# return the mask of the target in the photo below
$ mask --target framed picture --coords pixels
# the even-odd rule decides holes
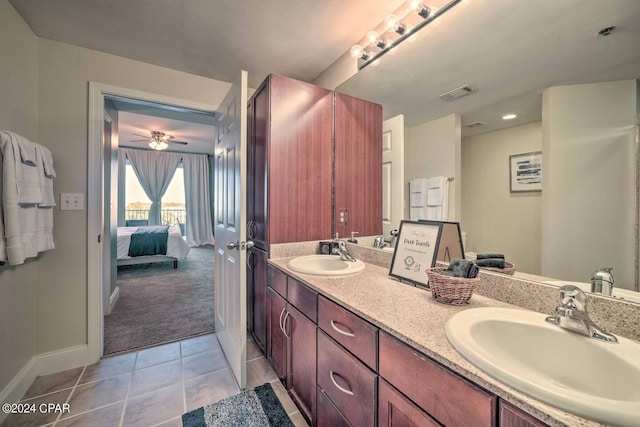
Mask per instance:
[[[390,269],[389,275],[418,285],[426,286],[428,282],[427,269],[435,266],[436,258],[438,251],[442,229],[442,222],[435,222],[431,223],[416,221],[405,221],[403,220],[400,225],[396,244]]]
[[[510,192],[514,193],[523,192],[540,192],[542,189],[542,151],[534,152],[513,155],[509,156],[510,168]]]

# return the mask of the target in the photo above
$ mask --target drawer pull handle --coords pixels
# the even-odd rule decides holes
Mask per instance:
[[[333,319],[332,321],[331,319],[330,323],[333,329],[337,332],[343,335],[350,337],[354,337],[355,335],[352,333],[344,330],[336,326],[336,324]]]
[[[337,383],[334,377],[336,374],[332,371],[330,371],[330,378],[336,388],[337,388],[344,393],[348,395],[353,396],[354,395],[353,391],[352,391],[341,386]]]

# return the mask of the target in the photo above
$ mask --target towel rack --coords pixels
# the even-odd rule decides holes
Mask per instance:
[[[449,177],[446,179],[450,182],[454,181],[455,179],[455,177]]]

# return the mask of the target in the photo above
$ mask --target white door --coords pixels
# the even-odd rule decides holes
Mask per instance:
[[[238,384],[241,389],[246,388],[246,252],[246,175],[247,171],[246,150],[246,134],[247,72],[242,70],[240,79],[228,92],[219,110],[222,117],[218,123],[220,127],[216,144],[215,176],[216,180],[215,227],[215,297],[216,311],[215,327],[218,338]]]
[[[390,239],[390,234],[391,230],[398,229],[404,213],[405,195],[406,191],[404,181],[404,116],[401,114],[383,122],[383,163],[382,167],[383,187],[382,191],[383,199],[383,212],[382,216],[383,220],[383,233],[386,240]]]

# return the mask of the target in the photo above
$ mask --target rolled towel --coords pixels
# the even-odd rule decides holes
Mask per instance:
[[[505,259],[505,257],[503,254],[495,253],[486,253],[482,254],[479,253],[476,255],[477,259],[478,260],[483,259],[487,259],[496,258]]]
[[[485,259],[478,259],[475,263],[480,267],[490,267],[505,268],[505,260],[501,258],[489,258]]]
[[[454,277],[473,278],[477,276],[478,272],[478,268],[472,261],[460,259],[454,259],[449,265],[447,269],[443,274]]]

